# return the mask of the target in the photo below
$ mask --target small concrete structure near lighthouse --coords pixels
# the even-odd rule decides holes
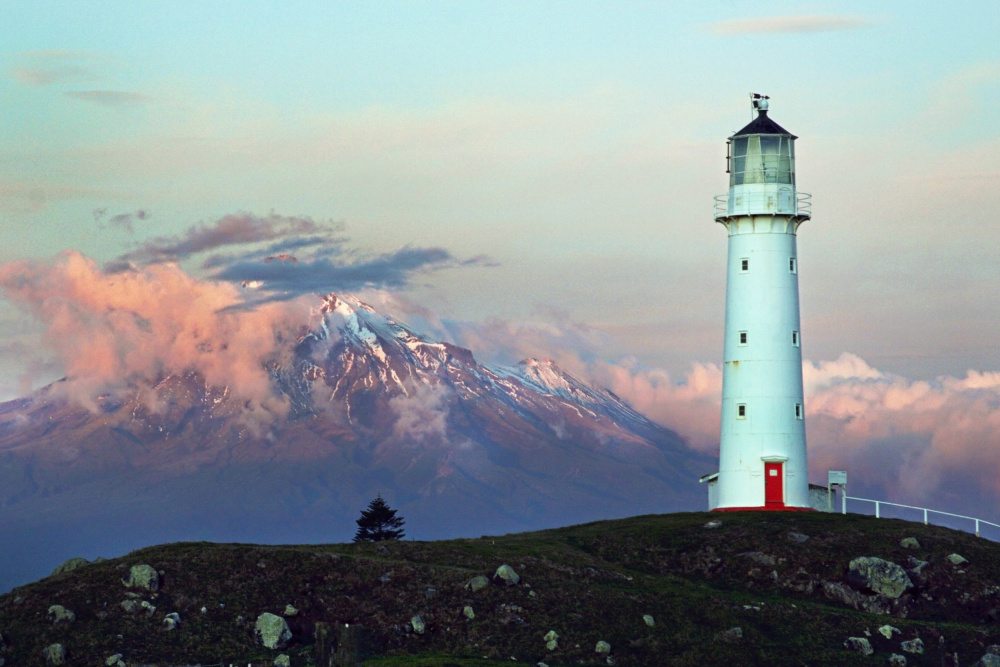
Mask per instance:
[[[715,220],[728,231],[728,256],[719,472],[701,478],[709,487],[709,510],[810,510],[804,413],[796,235],[799,226],[811,217],[809,195],[796,191],[794,136],[768,117],[768,96],[750,95],[757,117],[727,140],[728,195],[716,196]]]

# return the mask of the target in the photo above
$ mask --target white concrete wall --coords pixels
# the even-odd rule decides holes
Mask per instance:
[[[766,459],[784,461],[784,499],[786,506],[809,507],[803,394],[796,241],[796,228],[801,221],[793,216],[771,215],[736,216],[722,221],[729,231],[720,464],[718,491],[718,508],[764,506],[764,463]],[[738,419],[738,404],[746,404],[746,418]],[[796,418],[795,404],[801,405],[803,419]],[[740,332],[747,332],[747,344],[740,345]],[[789,258],[795,258],[795,272],[790,271]],[[798,332],[799,346],[793,343],[792,332]],[[747,270],[742,269],[743,259],[750,261]]]

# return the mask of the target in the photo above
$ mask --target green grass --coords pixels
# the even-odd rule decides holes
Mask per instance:
[[[938,638],[966,664],[975,662],[1000,634],[988,611],[1000,608],[1000,545],[949,529],[855,515],[784,513],[687,513],[637,517],[523,534],[432,542],[271,546],[200,543],[166,544],[41,580],[0,597],[0,630],[9,646],[3,656],[9,665],[37,664],[42,648],[58,640],[67,646],[70,664],[97,664],[112,653],[122,653],[130,664],[269,663],[276,654],[253,641],[253,622],[264,610],[280,615],[288,603],[301,611],[287,620],[296,637],[286,651],[294,665],[311,664],[315,622],[363,625],[369,654],[366,665],[491,665],[545,661],[548,665],[605,664],[593,649],[598,640],[608,641],[618,665],[704,665],[708,664],[831,665],[884,664],[902,640],[920,636],[929,649],[925,655],[907,655],[910,665],[939,665]],[[904,565],[910,555],[929,562],[927,582],[889,616],[867,614],[803,588],[806,582],[843,582],[851,558],[875,555]],[[121,608],[129,566],[146,562],[164,573],[162,591],[146,598],[158,608],[154,616],[128,615]],[[521,586],[492,585],[474,594],[463,587],[473,575],[490,575],[504,562],[522,574]],[[78,614],[73,626],[53,626],[44,619],[51,604],[62,604]],[[867,658],[843,649],[844,639],[867,633],[877,654]],[[175,611],[182,616],[181,626],[170,634],[159,629],[164,614]],[[404,631],[413,614],[421,614],[428,628],[422,636]],[[717,641],[718,633],[739,626],[744,640],[730,644]],[[542,637],[551,629],[560,635],[558,650],[547,652]],[[903,633],[889,642],[875,631],[888,622]],[[903,549],[898,541],[911,535],[921,541],[919,551]],[[945,560],[954,551],[970,560],[958,569]],[[745,553],[758,551],[775,562],[765,567]],[[787,539],[789,531],[810,536],[803,544]],[[476,610],[471,622],[461,615],[465,604]],[[721,528],[703,528],[708,519],[722,519]],[[657,619],[650,629],[641,619],[645,613]]]

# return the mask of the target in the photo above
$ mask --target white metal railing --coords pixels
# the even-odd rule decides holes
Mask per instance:
[[[1000,528],[1000,524],[995,523],[973,517],[919,507],[870,499],[855,497],[851,497],[841,493],[842,501],[842,514],[847,514],[847,500],[875,503],[875,518],[881,518],[881,506],[885,505],[895,507],[920,511],[923,513],[923,523],[927,526],[929,514],[948,516],[970,521],[974,522],[975,528],[974,532],[977,537],[980,537],[980,527],[982,523],[993,527]]]
[[[714,196],[714,210],[716,219],[730,216],[731,215],[740,215],[745,213],[737,211],[730,213],[728,204],[729,196],[728,194]],[[800,192],[796,192],[796,202],[795,209],[797,215],[811,217],[811,210],[812,206],[811,197],[811,193]],[[766,208],[766,201],[765,197],[769,196],[773,198],[773,195],[769,195],[757,193],[750,193],[744,196],[748,198],[747,206],[755,210],[761,208]],[[779,213],[776,211],[768,211],[768,213]]]

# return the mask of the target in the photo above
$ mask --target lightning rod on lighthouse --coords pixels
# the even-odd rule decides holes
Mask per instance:
[[[768,117],[769,97],[752,93],[752,105],[757,114],[753,121],[730,137],[727,143],[728,194],[716,197],[715,220],[728,231],[727,281],[719,471],[700,480],[709,484],[709,510],[809,509],[803,390],[796,234],[800,225],[811,217],[809,195],[796,191],[794,136]]]

